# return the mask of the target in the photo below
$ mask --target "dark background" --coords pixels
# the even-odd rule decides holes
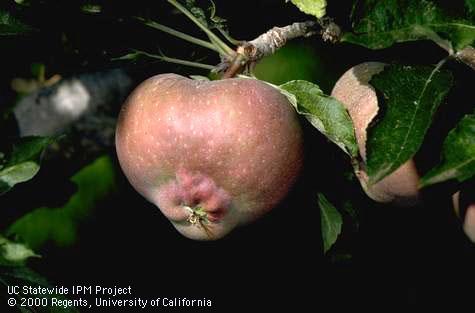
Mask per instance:
[[[119,191],[101,203],[80,227],[79,238],[73,246],[60,248],[48,243],[39,252],[44,257],[29,264],[55,285],[77,285],[132,286],[134,296],[145,298],[164,297],[207,298],[213,300],[213,307],[202,311],[226,312],[239,309],[246,311],[283,309],[319,311],[322,307],[360,309],[424,308],[448,305],[453,308],[470,301],[470,286],[474,283],[475,249],[464,235],[451,207],[450,194],[454,186],[449,184],[425,191],[425,206],[405,208],[377,205],[366,198],[355,182],[348,181],[342,174],[352,169],[340,151],[306,124],[307,148],[305,173],[288,198],[268,215],[256,223],[236,230],[224,239],[213,242],[195,242],[180,236],[157,208],[140,197],[127,182],[117,165]],[[28,77],[32,63],[44,63],[48,74],[61,73],[64,77],[118,67],[125,67],[138,81],[153,74],[172,71],[184,74],[201,73],[196,70],[144,59],[134,63],[110,59],[128,53],[128,47],[157,52],[159,47],[168,56],[191,59],[205,58],[205,63],[216,64],[220,60],[206,51],[129,20],[134,15],[160,18],[160,22],[199,36],[200,32],[182,15],[172,13],[169,4],[143,1],[103,1],[103,12],[99,16],[78,13],[79,1],[38,1],[31,10],[16,12],[13,0],[0,5],[29,21],[38,29],[31,35],[1,39],[0,101],[3,111],[14,103],[16,95],[8,86],[13,77]],[[350,66],[366,61],[381,61],[408,64],[435,64],[446,54],[430,42],[404,43],[385,50],[373,51],[347,44],[324,44],[317,37],[292,43],[311,48],[315,58],[323,60],[312,79],[328,93],[336,80]],[[71,187],[64,181],[85,162],[79,156],[77,163],[46,162],[37,178],[18,187],[0,201],[0,207],[17,207],[17,211],[9,211],[0,223],[3,228],[30,208],[65,200]],[[240,39],[251,39],[274,26],[309,19],[289,3],[269,1],[216,1],[218,15],[227,19],[231,34]],[[447,101],[441,108],[416,160],[423,170],[437,163],[441,144],[445,135],[462,115],[472,110],[474,73],[464,65],[450,62],[446,67],[454,72],[455,84]],[[352,198],[358,213],[359,231],[345,225],[341,240],[328,256],[322,255],[319,212],[316,193],[321,190],[337,205],[345,198]],[[350,1],[330,1],[329,13],[345,30],[349,28]],[[15,126],[9,123],[4,134],[14,135]],[[351,259],[337,259],[341,253],[351,254]],[[137,310],[114,310],[133,313]],[[113,150],[107,152],[116,160]],[[182,312],[182,307],[170,311]]]

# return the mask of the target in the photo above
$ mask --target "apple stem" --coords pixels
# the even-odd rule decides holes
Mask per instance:
[[[244,67],[248,61],[248,59],[244,56],[246,55],[240,54],[238,53],[235,58],[234,58],[226,71],[222,76],[221,79],[231,78],[234,77],[241,72]]]
[[[192,13],[179,3],[174,0],[166,0],[171,4],[180,11],[193,22],[203,31],[204,31],[210,40],[213,45],[218,49],[220,54],[232,59],[235,55],[235,51],[227,45],[215,34],[211,30],[195,17]]]
[[[202,220],[200,218],[198,221],[200,226],[202,227],[205,232],[208,237],[212,239],[214,236],[212,232],[208,226],[204,224]]]
[[[210,238],[213,238],[213,234],[209,227],[206,224],[208,221],[206,213],[203,211],[202,207],[198,206],[192,208],[188,206],[184,205],[183,208],[189,212],[190,214],[188,218],[188,222],[193,225],[201,228],[205,231],[206,235]]]

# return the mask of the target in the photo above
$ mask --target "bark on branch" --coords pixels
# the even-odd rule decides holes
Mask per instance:
[[[245,43],[238,47],[237,52],[246,56],[251,61],[256,61],[266,56],[274,54],[277,50],[285,45],[287,41],[299,37],[307,37],[315,34],[315,28],[318,23],[311,21],[306,21],[308,22],[296,23],[283,27],[275,27],[251,41]]]
[[[455,58],[460,61],[471,67],[474,71],[475,69],[475,48],[471,47],[472,46],[467,46],[467,47],[456,53],[455,54]]]
[[[275,27],[251,41],[243,42],[236,50],[236,57],[227,65],[227,69],[222,78],[228,78],[233,77],[241,71],[248,64],[252,64],[267,56],[274,54],[279,49],[285,45],[288,40],[300,37],[308,37],[319,33],[325,41],[335,42],[339,40],[341,33],[340,29],[330,18],[326,18],[316,21],[297,22],[287,26],[281,27]],[[317,29],[320,25],[320,30]]]

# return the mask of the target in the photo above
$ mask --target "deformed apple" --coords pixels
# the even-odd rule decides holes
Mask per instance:
[[[120,113],[116,133],[116,150],[121,167],[133,187],[148,200],[158,206],[179,232],[192,239],[205,240],[221,238],[237,226],[254,221],[277,205],[286,195],[298,176],[303,162],[303,136],[296,112],[285,97],[276,89],[256,79],[236,78],[213,81],[193,80],[174,74],[160,74],[148,79],[138,86],[127,99]]]
[[[375,89],[369,83],[372,76],[380,72],[384,69],[385,64],[377,62],[367,62],[355,66],[351,68],[340,77],[333,89],[331,95],[343,103],[353,120],[357,142],[362,160],[361,169],[357,174],[362,186],[369,197],[378,202],[387,203],[392,203],[404,206],[415,204],[419,198],[418,184],[419,178],[415,164],[412,159],[403,164],[395,171],[380,181],[372,185],[368,184],[369,179],[365,169],[366,153],[367,127],[376,116],[379,110],[378,99]]]

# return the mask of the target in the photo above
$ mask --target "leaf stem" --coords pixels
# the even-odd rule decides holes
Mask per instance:
[[[230,58],[231,58],[235,55],[235,51],[228,46],[215,34],[211,31],[204,25],[189,11],[183,6],[175,0],[166,0],[171,4],[197,25],[201,29],[206,33],[210,40],[220,51],[220,53]]]
[[[447,61],[450,57],[450,55],[449,55],[438,62],[433,71],[433,73],[434,73],[440,70],[442,67]]]
[[[152,58],[158,59],[162,61],[193,67],[210,70],[214,70],[215,66],[207,64],[180,59],[168,57],[161,55],[157,55],[149,53],[144,51],[136,50],[134,49],[135,52]]]
[[[219,27],[216,28],[223,37],[229,42],[234,45],[238,45],[242,44],[242,40],[238,40],[231,37],[228,32]]]
[[[222,52],[211,43],[207,41],[200,39],[179,31],[172,28],[156,22],[152,21],[148,21],[140,17],[135,17],[146,25],[164,32],[181,39],[189,42],[203,47],[214,51],[219,53]]]

